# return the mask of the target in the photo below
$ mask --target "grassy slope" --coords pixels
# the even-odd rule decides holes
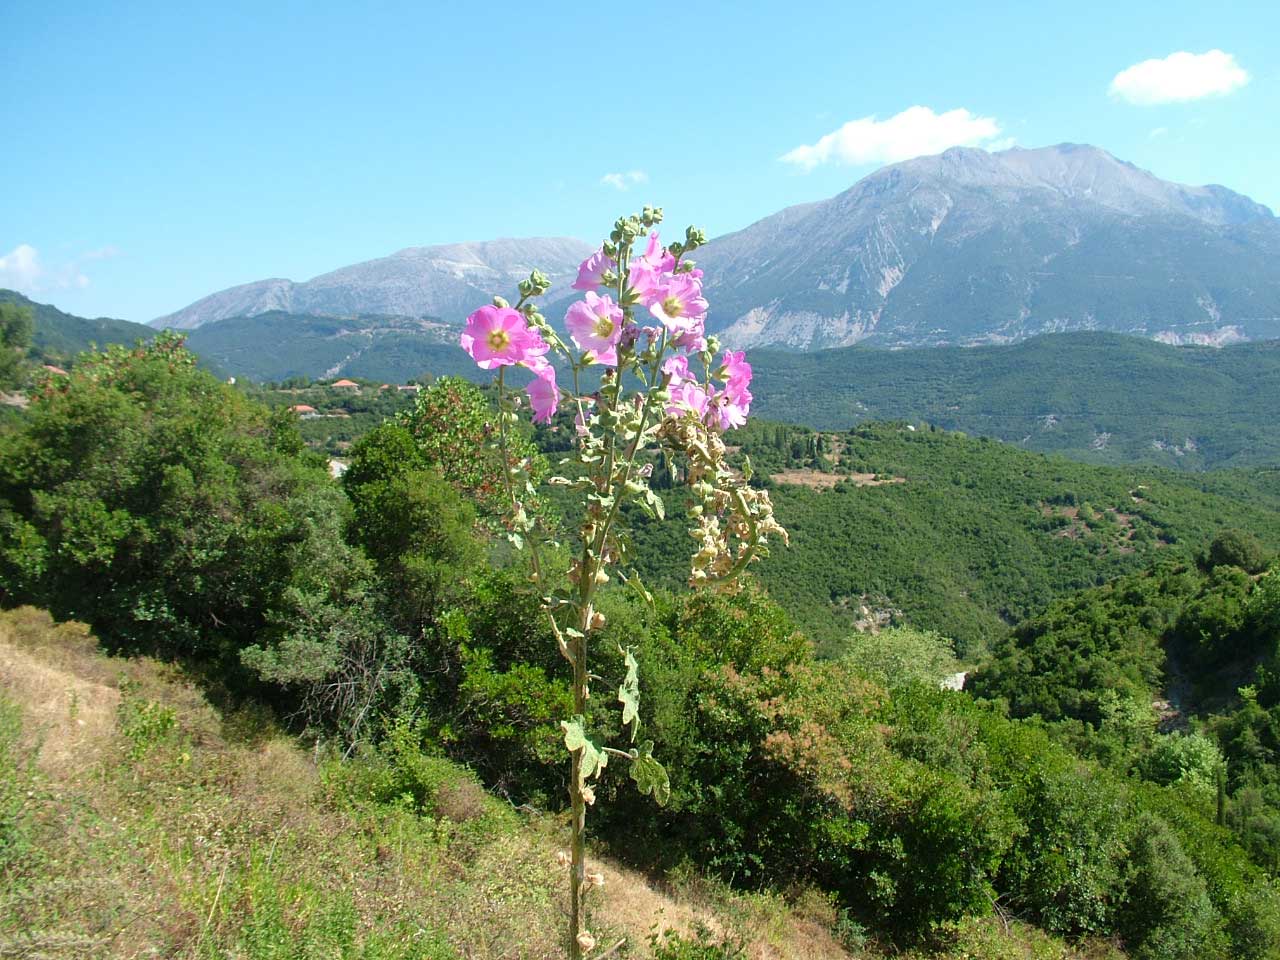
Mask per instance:
[[[844,429],[865,419],[907,419],[994,437],[1045,452],[1061,452],[1095,463],[1146,462],[1188,468],[1280,463],[1280,341],[1249,343],[1222,348],[1174,347],[1135,337],[1100,332],[1040,336],[1011,346],[888,351],[856,347],[806,354],[754,351],[756,411],[763,416],[828,429]]]
[[[553,858],[561,828],[549,817],[524,817],[485,795],[460,770],[438,817],[420,817],[400,807],[340,799],[334,783],[343,779],[251,714],[221,715],[172,669],[150,661],[111,659],[97,652],[95,640],[78,624],[53,625],[43,613],[25,608],[0,613],[0,956],[238,958],[246,959],[559,957],[560,875]],[[650,956],[649,934],[659,927],[689,934],[700,924],[741,943],[748,958],[815,960],[847,956],[828,932],[835,918],[826,902],[812,892],[790,903],[769,894],[733,894],[690,876],[656,885],[635,873],[603,860],[606,883],[594,922],[603,946],[627,938],[617,956]],[[1103,944],[1079,954],[1021,924],[988,920],[963,924],[950,947],[931,956],[1009,958],[1118,957]],[[860,956],[880,957],[870,946]]]

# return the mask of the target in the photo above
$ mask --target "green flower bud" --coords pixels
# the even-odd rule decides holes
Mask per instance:
[[[504,298],[500,296],[494,296],[492,300],[494,306],[500,308],[509,308],[509,302]]]

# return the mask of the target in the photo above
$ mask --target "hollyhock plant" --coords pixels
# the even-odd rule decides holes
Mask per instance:
[[[649,308],[651,314],[663,323],[667,330],[674,335],[691,334],[701,336],[702,324],[708,309],[707,301],[702,297],[701,282],[686,274],[672,274],[659,284]]]
[[[549,423],[557,408],[560,398],[556,381],[555,368],[545,362],[534,367],[535,377],[526,388],[533,412],[533,423]]]
[[[572,671],[573,714],[560,723],[569,755],[570,850],[559,859],[569,872],[569,960],[580,960],[598,945],[587,924],[586,896],[603,882],[602,874],[586,872],[585,816],[607,767],[623,764],[638,789],[662,805],[670,796],[670,780],[650,741],[641,740],[639,664],[631,648],[621,648],[623,680],[616,692],[625,739],[621,747],[609,746],[587,719],[590,647],[606,620],[595,599],[602,585],[614,579],[653,601],[635,573],[620,565],[627,545],[625,503],[661,519],[667,503],[649,484],[655,462],[683,463],[693,547],[689,585],[734,592],[748,564],[766,554],[771,536],[786,541],[786,532],[775,520],[768,492],[752,486],[749,460],[739,470],[727,462],[722,432],[745,423],[750,403],[751,368],[741,352],[725,351],[718,367],[713,365],[720,347],[703,329],[708,306],[702,294],[701,273],[685,256],[706,242],[703,232],[690,227],[683,240],[663,245],[655,228],[662,220],[662,210],[646,207],[641,214],[620,218],[600,248],[581,265],[574,287],[585,294],[565,312],[566,339],[549,324],[533,302],[551,287],[547,277],[536,271],[518,285],[520,297],[514,308],[501,298],[471,314],[460,343],[482,369],[497,369],[498,443],[506,464],[507,536],[526,556],[556,645]],[[566,573],[558,577],[542,560],[541,543],[554,537],[524,502],[535,491],[530,477],[508,451],[508,435],[519,423],[519,412],[505,381],[508,366],[524,366],[535,374],[526,388],[535,423],[551,423],[562,406],[573,412],[573,468],[547,481],[574,490],[582,505],[576,553]],[[642,326],[638,314],[660,322]]]
[[[621,337],[624,313],[608,295],[600,296],[593,292],[587,292],[583,301],[579,301],[570,306],[566,314],[565,325],[573,340],[579,348],[587,352],[587,362],[613,366],[617,364],[617,345]]]
[[[604,274],[616,268],[616,264],[601,248],[580,264],[578,277],[572,285],[573,289],[588,291],[593,291],[603,284]]]
[[[721,367],[717,373],[717,378],[725,382],[727,393],[736,394],[746,390],[752,380],[752,369],[750,364],[745,361],[745,354],[741,351],[726,350],[723,355]]]
[[[465,331],[460,338],[460,344],[482,369],[493,369],[504,366],[526,363],[535,357],[540,357],[548,351],[548,346],[536,329],[530,328],[524,316],[517,311],[505,306],[489,305],[475,310],[467,319]]]

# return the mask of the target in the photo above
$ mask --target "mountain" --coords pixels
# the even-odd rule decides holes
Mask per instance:
[[[10,302],[31,308],[34,319],[31,353],[33,358],[46,362],[66,362],[94,344],[101,347],[110,343],[131,344],[140,339],[145,340],[155,336],[155,330],[147,326],[119,319],[107,318],[88,319],[66,313],[51,305],[38,303],[13,290],[0,289],[0,302]]]
[[[585,242],[564,238],[532,238],[408,248],[386,257],[344,267],[300,283],[282,279],[269,279],[234,287],[204,298],[176,312],[153,320],[151,326],[159,328],[192,329],[216,321],[271,312],[344,317],[362,315],[437,317],[457,321],[497,293],[511,294],[516,283],[538,267],[552,279],[551,297],[565,292],[576,275],[577,266],[592,250]]]
[[[1191,187],[1168,183],[1093,146],[1065,144],[996,153],[963,147],[885,167],[830,200],[793,207],[710,243],[696,258],[705,271],[711,328],[736,347],[771,344],[793,349],[813,349],[861,342],[890,347],[1011,342],[1044,332],[1084,329],[1131,333],[1175,343],[1215,344],[1280,336],[1280,223],[1267,208],[1220,186]]]
[[[1151,463],[1189,469],[1280,464],[1280,341],[1237,344],[1221,348],[1174,346],[1112,333],[1079,332],[1039,336],[1008,346],[922,348],[892,351],[858,346],[804,353],[766,349],[752,351],[756,414],[830,430],[846,430],[863,420],[907,420],[997,438],[1032,450],[1061,453],[1094,463]]]
[[[458,346],[458,328],[428,319],[374,315],[340,318],[271,311],[251,316],[234,317],[204,324],[187,332],[187,345],[204,360],[229,373],[259,381],[278,381],[297,376],[316,378],[351,376],[400,383],[426,372],[436,375],[472,373],[476,367]]]

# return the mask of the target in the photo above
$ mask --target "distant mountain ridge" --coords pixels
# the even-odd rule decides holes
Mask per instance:
[[[1165,181],[1094,146],[1064,144],[991,153],[960,147],[881,168],[832,199],[790,207],[734,233],[719,237],[697,253],[712,308],[707,325],[729,345],[811,350],[861,343],[893,347],[1011,343],[1046,332],[1094,330],[1132,334],[1176,344],[1214,345],[1280,337],[1280,222],[1268,208],[1222,186],[1186,186]],[[566,305],[577,265],[592,249],[581,240],[534,238],[410,248],[300,282],[276,278],[229,288],[152,322],[152,326],[188,329],[227,319],[277,312],[312,317],[428,317],[458,324],[466,314],[538,267],[552,278],[547,315],[556,321]]]
[[[321,378],[344,376],[401,382],[428,372],[434,375],[463,374],[475,370],[474,362],[458,347],[458,328],[428,319],[379,315],[339,318],[270,311],[249,316],[228,318],[187,331],[187,345],[204,360],[235,375],[261,381],[277,381],[298,376]]]
[[[381,315],[405,317],[437,317],[456,322],[498,292],[509,291],[534,268],[542,269],[553,281],[552,296],[565,292],[575,276],[578,265],[592,250],[585,242],[567,238],[530,238],[406,248],[388,256],[340,268],[303,282],[274,278],[241,285],[207,296],[182,309],[150,322],[157,328],[192,329],[223,319],[277,312],[311,316],[340,316]]]
[[[1280,223],[1266,207],[1220,186],[1191,187],[1166,182],[1095,147],[1065,144],[997,153],[964,147],[882,168],[830,200],[793,207],[710,243],[697,257],[706,274],[711,328],[737,347],[768,344],[804,350],[866,342],[889,347],[1013,342],[1043,332],[1090,329],[1131,333],[1175,343],[1215,344],[1280,336]]]

